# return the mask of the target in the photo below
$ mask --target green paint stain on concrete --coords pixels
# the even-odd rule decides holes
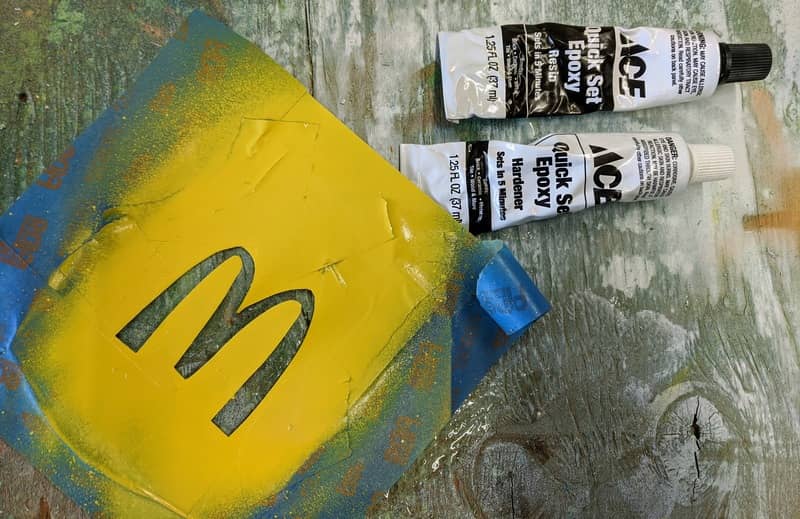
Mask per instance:
[[[80,34],[84,28],[85,16],[82,12],[77,11],[72,8],[70,0],[62,0],[57,4],[50,29],[47,39],[51,44],[61,44],[70,37]]]
[[[11,2],[0,2],[0,18],[7,21],[3,23],[3,36],[0,40],[0,68],[3,72],[0,76],[0,103],[17,102],[21,100],[17,95],[25,89],[25,85],[41,73],[44,57],[42,40],[50,21],[50,12],[46,1],[28,2],[22,7],[17,7]]]

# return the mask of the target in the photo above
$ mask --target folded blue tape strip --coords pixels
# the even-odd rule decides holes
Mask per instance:
[[[550,304],[539,291],[525,271],[517,261],[508,248],[503,247],[479,274],[476,291],[477,299],[484,310],[488,313],[507,335],[512,335],[522,330],[550,310]]]
[[[465,274],[465,284],[474,289],[460,294],[453,320],[453,349],[451,359],[451,410],[455,412],[490,369],[532,323],[548,312],[551,306],[507,247],[501,241],[482,241],[482,254]]]

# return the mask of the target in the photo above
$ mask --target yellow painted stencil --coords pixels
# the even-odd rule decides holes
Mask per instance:
[[[432,311],[449,277],[454,254],[469,238],[450,218],[305,92],[292,78],[263,55],[250,67],[257,50],[206,42],[205,61],[199,60],[197,76],[158,91],[123,142],[144,149],[131,159],[127,174],[135,176],[114,207],[106,209],[100,230],[75,229],[63,263],[53,272],[19,333],[29,341],[19,360],[50,422],[81,458],[133,493],[153,499],[176,514],[204,516],[250,510],[282,487],[317,448],[345,427],[347,413]],[[180,137],[155,157],[146,156],[148,136],[172,132]],[[110,508],[137,516],[121,493],[109,491]],[[206,118],[193,117],[195,105],[206,103]]]

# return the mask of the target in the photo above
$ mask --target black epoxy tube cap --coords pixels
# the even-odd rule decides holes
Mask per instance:
[[[727,83],[753,81],[765,79],[769,73],[772,65],[772,53],[770,47],[765,44],[734,44],[720,43],[721,66],[719,83]]]

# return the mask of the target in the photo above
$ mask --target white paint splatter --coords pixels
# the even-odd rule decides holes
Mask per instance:
[[[670,273],[680,277],[687,278],[693,274],[694,270],[694,259],[690,257],[687,253],[681,250],[673,250],[670,252],[659,255],[659,260],[667,269]]]
[[[621,291],[628,297],[633,297],[637,289],[647,290],[655,274],[655,266],[652,260],[636,255],[631,256],[619,255],[614,255],[607,265],[601,267],[601,274],[604,281],[604,286],[608,286]]]

